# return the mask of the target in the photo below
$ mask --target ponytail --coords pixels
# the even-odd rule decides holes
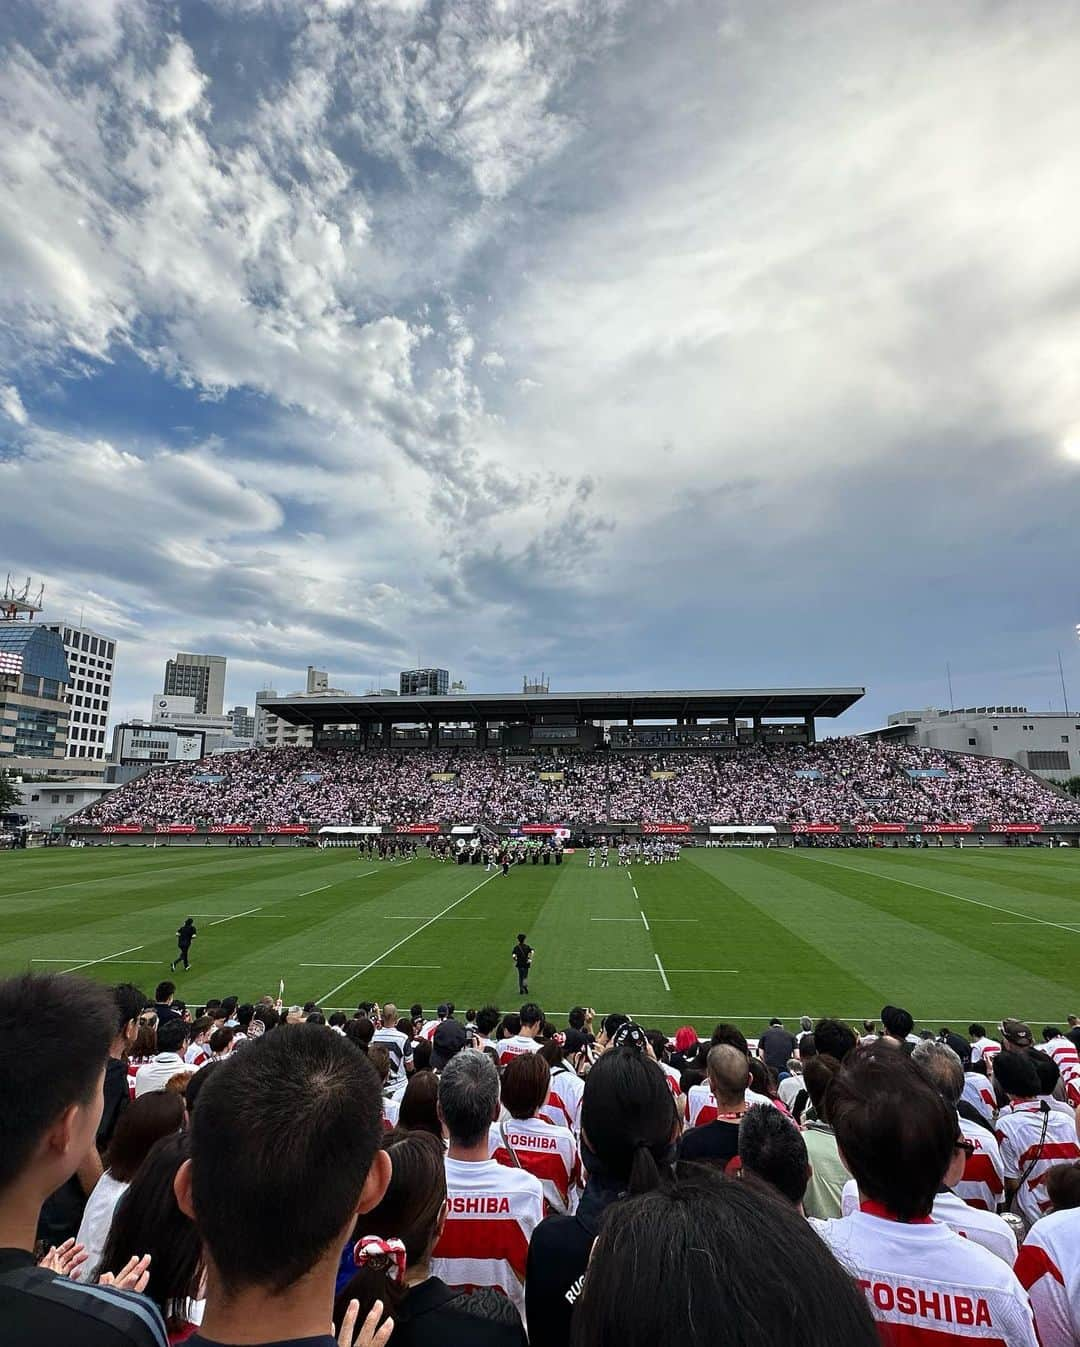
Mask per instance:
[[[628,1191],[630,1195],[636,1195],[652,1191],[658,1187],[661,1181],[661,1174],[652,1150],[648,1141],[641,1139],[635,1143],[628,1181]]]

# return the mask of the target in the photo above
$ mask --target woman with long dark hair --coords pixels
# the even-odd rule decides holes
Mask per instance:
[[[429,1274],[431,1254],[446,1221],[446,1191],[443,1145],[427,1132],[414,1131],[390,1142],[386,1148],[392,1163],[392,1179],[380,1204],[360,1217],[354,1229],[352,1256],[357,1270],[336,1298],[334,1313],[335,1331],[339,1331],[352,1302],[358,1302],[355,1323],[362,1323],[377,1300],[394,1322],[393,1347],[525,1347],[526,1340],[520,1317],[510,1301],[494,1292],[461,1293]]]
[[[151,1254],[148,1283],[144,1292],[160,1309],[171,1344],[181,1343],[196,1330],[193,1319],[199,1317],[195,1304],[200,1298],[202,1275],[201,1244],[193,1222],[177,1207],[173,1186],[176,1173],[189,1154],[189,1134],[185,1131],[163,1137],[152,1147],[117,1206],[98,1272],[119,1273],[133,1254]]]
[[[609,1212],[595,1246],[572,1321],[570,1347],[654,1347],[661,1342],[690,1347],[879,1347],[878,1334],[863,1294],[807,1221],[792,1209],[761,1190],[728,1180],[702,1166],[680,1167],[680,1179],[615,1205]]]
[[[573,1304],[604,1214],[613,1204],[656,1187],[671,1171],[680,1127],[675,1100],[659,1065],[634,1048],[611,1049],[600,1056],[586,1078],[581,1111],[581,1156],[588,1180],[574,1216],[550,1215],[533,1232],[528,1255],[526,1282],[526,1306],[531,1347],[566,1347]]]

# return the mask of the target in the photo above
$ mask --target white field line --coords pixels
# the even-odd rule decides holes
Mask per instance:
[[[585,970],[591,972],[653,973],[657,970],[653,967],[592,967]],[[666,971],[677,974],[695,974],[699,973],[720,974],[737,974],[741,970],[729,968],[724,969],[686,968],[675,968]],[[659,966],[659,955],[653,954]]]
[[[307,896],[311,894],[326,890],[334,886],[331,884],[326,884],[301,893],[296,896],[300,897]]]
[[[318,1003],[323,1002],[380,963],[399,948],[463,902],[496,877],[499,872],[494,872],[459,898],[390,947],[388,949],[319,998]]]
[[[1005,907],[920,884],[889,875],[881,875],[890,882],[899,884],[948,897],[988,909],[999,911],[1018,918],[1025,918],[1025,914]],[[1035,923],[1067,931],[1073,934],[1080,934],[1074,926],[1051,921],[1027,914],[1023,924]],[[874,878],[879,877],[857,866],[853,867],[822,859],[817,863],[830,865],[836,868]]]
[[[403,920],[408,921],[423,920],[422,916],[415,916],[394,914],[374,913],[373,916],[386,920]],[[444,920],[453,921],[487,921],[488,917],[448,917]]]
[[[299,967],[320,968],[356,968],[356,961],[349,963],[301,963]],[[404,969],[428,969],[437,970],[442,968],[438,965],[395,964],[382,964],[383,968]]]
[[[136,960],[113,958],[98,961],[129,965],[150,966],[158,966],[162,960]],[[70,964],[73,956],[66,956],[62,958],[42,958],[38,957],[32,958],[28,962],[55,963],[61,963]]]
[[[238,918],[256,913],[261,911],[261,906],[242,912],[223,917],[209,923],[210,926],[215,926]]]
[[[650,929],[648,921],[643,910],[639,914],[646,930],[648,933]]]
[[[641,902],[636,887],[632,883],[632,890],[634,897],[636,901]]]
[[[666,923],[699,924],[701,919],[670,918],[654,917],[650,920],[654,923]],[[636,922],[639,918],[631,917],[620,917],[594,916],[589,920],[600,922]]]
[[[671,990],[667,975],[662,964],[658,953],[654,955],[657,968],[663,983],[665,990],[669,992]]]
[[[144,948],[146,946],[141,945],[120,950],[110,955],[95,959],[84,961],[62,970],[63,973],[68,973],[120,958],[120,956],[135,952]]]

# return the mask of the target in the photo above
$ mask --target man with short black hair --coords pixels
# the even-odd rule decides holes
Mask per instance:
[[[541,1046],[540,1037],[544,1019],[543,1010],[535,1003],[529,1002],[522,1005],[519,1014],[520,1027],[517,1033],[500,1041],[497,1045],[497,1058],[499,1067],[505,1067],[514,1057],[527,1053],[535,1053]]]
[[[190,1027],[178,1018],[159,1026],[157,1036],[158,1054],[140,1068],[135,1078],[135,1097],[164,1089],[170,1079],[177,1074],[193,1068],[186,1063],[184,1055],[190,1041]]]
[[[883,1026],[883,1040],[910,1052],[910,1046],[919,1041],[914,1032],[914,1020],[910,1013],[904,1008],[887,1005],[882,1010],[880,1018]]]
[[[157,1013],[159,1026],[164,1024],[170,1020],[181,1018],[180,1013],[173,1005],[176,989],[175,983],[167,979],[158,984],[155,990],[154,999],[155,1003],[154,1007]]]
[[[789,1059],[793,1056],[797,1045],[795,1037],[784,1028],[782,1019],[774,1017],[770,1022],[769,1026],[760,1036],[758,1044],[758,1054],[769,1068],[779,1073],[785,1070]]]
[[[52,1347],[63,1343],[86,1347],[166,1347],[166,1333],[160,1315],[150,1300],[105,1286],[84,1287],[36,1264],[33,1252],[39,1211],[46,1197],[68,1181],[91,1150],[102,1113],[102,1089],[108,1053],[117,1033],[117,1004],[110,990],[66,974],[25,974],[0,983],[0,1202],[0,1339],[6,1347]]]
[[[798,1211],[802,1212],[802,1203],[811,1172],[807,1149],[802,1134],[780,1110],[766,1105],[756,1105],[746,1112],[738,1131],[738,1154],[741,1162],[740,1175],[752,1177],[766,1184]]]
[[[125,1060],[137,1037],[139,1016],[149,1003],[148,998],[138,989],[130,984],[121,984],[114,988],[113,995],[116,1008],[116,1032],[109,1050],[103,1090],[103,1111],[96,1138],[98,1149],[103,1152],[110,1142],[118,1120],[130,1099],[126,1064]]]
[[[213,1071],[191,1120],[191,1158],[180,1167],[174,1185],[178,1206],[195,1222],[202,1242],[207,1284],[206,1306],[199,1335],[188,1340],[192,1347],[215,1343],[334,1345],[329,1333],[339,1258],[358,1217],[379,1203],[390,1179],[390,1160],[380,1148],[382,1128],[379,1080],[369,1062],[346,1038],[313,1026],[284,1026],[251,1043]]]
[[[489,1287],[502,1291],[524,1315],[524,1282],[529,1239],[543,1215],[543,1190],[540,1180],[522,1168],[511,1168],[490,1157],[490,1127],[500,1116],[500,1083],[497,1069],[487,1054],[468,1048],[456,1054],[443,1071],[439,1083],[438,1114],[450,1141],[446,1160],[447,1210],[446,1224],[432,1255],[431,1271],[452,1286]]]
[[[518,933],[517,940],[512,952],[512,958],[516,968],[519,982],[519,995],[528,994],[528,981],[529,973],[534,956],[534,950],[527,942],[526,933]],[[503,873],[507,873],[505,867]]]
[[[970,1347],[974,1338],[1008,1347],[1038,1347],[1029,1300],[1010,1268],[998,1257],[931,1218],[933,1204],[962,1142],[955,1113],[904,1052],[855,1055],[830,1082],[827,1103],[841,1154],[858,1187],[860,1210],[840,1219],[813,1222],[815,1227],[862,1287],[884,1343],[932,1341],[940,1347],[953,1343]]]

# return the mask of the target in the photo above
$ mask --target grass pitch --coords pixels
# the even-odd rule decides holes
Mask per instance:
[[[105,982],[133,981],[149,993],[168,972],[178,924],[190,913],[199,927],[190,972],[175,974],[181,995],[190,1003],[232,993],[251,1000],[285,982],[285,1000],[352,1010],[360,999],[434,1005],[449,998],[462,1010],[491,1001],[508,1010],[520,1003],[510,950],[522,929],[537,952],[529,991],[556,1020],[576,1003],[626,1011],[657,1028],[692,1023],[704,1031],[723,1018],[756,1032],[776,1013],[790,1021],[802,1013],[875,1018],[885,1002],[903,1004],[928,1028],[1017,1015],[1039,1027],[1080,1011],[1080,851],[994,848],[926,851],[688,850],[677,864],[589,870],[580,851],[561,866],[516,866],[509,876],[439,862],[358,860],[352,850],[115,847],[0,854],[0,976],[27,969],[77,970]]]

